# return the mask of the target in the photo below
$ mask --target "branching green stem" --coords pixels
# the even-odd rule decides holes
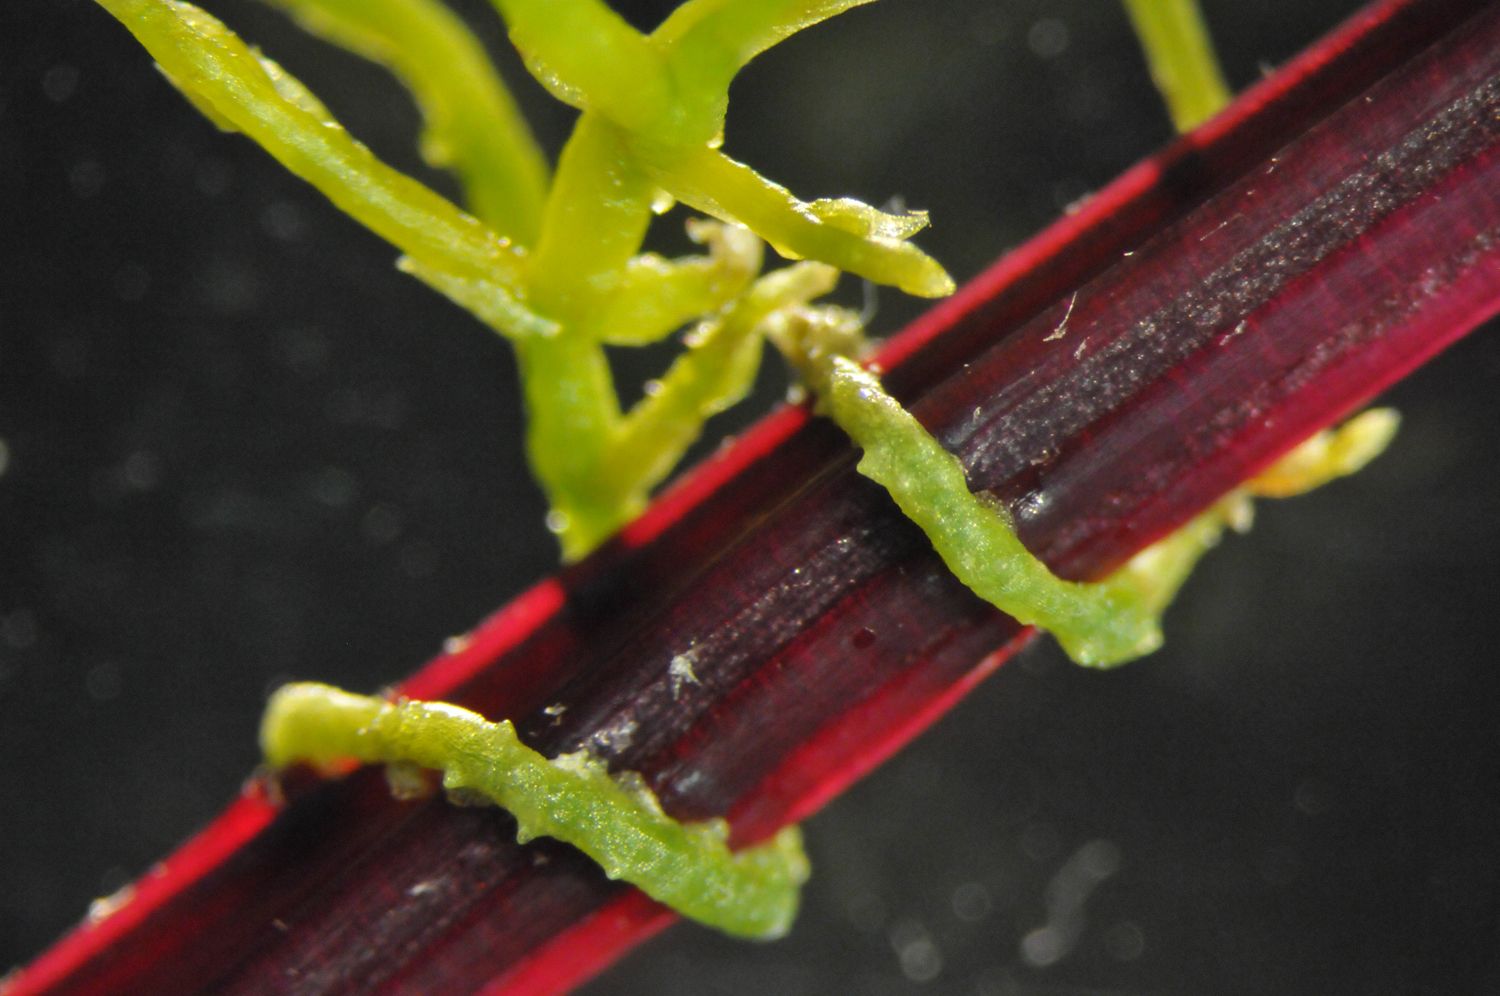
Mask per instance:
[[[555,95],[583,111],[552,178],[503,84],[472,35],[436,0],[272,0],[321,37],[388,65],[411,89],[426,118],[425,155],[458,171],[477,218],[374,159],[298,82],[199,9],[173,0],[99,0],[138,36],[185,95],[221,126],[244,132],[342,208],[404,251],[401,266],[513,342],[519,359],[532,467],[554,507],[549,519],[569,560],[580,557],[634,516],[712,414],[741,396],[758,362],[761,325],[777,307],[805,304],[804,292],[771,293],[774,285],[751,285],[760,255],[741,228],[698,229],[709,255],[671,262],[640,251],[655,207],[672,197],[765,238],[787,258],[815,260],[923,295],[947,294],[953,283],[935,262],[905,241],[925,225],[925,214],[890,215],[851,200],[801,200],[718,151],[730,81],[751,58],[795,32],[868,0],[689,0],[652,35],[640,34],[600,0],[493,0],[529,68]],[[697,322],[700,345],[655,384],[646,404],[622,414],[604,346],[646,344]]]

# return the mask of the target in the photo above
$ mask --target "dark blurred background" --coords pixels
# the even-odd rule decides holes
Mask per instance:
[[[523,467],[514,371],[504,344],[392,267],[393,254],[241,138],[218,134],[166,85],[121,27],[87,0],[7,0],[0,11],[0,967],[20,962],[207,820],[255,765],[254,723],[268,689],[296,676],[373,689],[406,673],[555,563],[540,500]],[[1360,476],[1284,505],[1263,505],[1255,531],[1210,557],[1168,618],[1166,650],[1118,673],[1085,673],[1042,645],[1006,668],[912,748],[808,825],[815,872],[798,929],[774,946],[742,945],[687,925],[644,948],[588,991],[606,993],[1500,993],[1500,736],[1496,722],[1500,535],[1495,426],[1500,423],[1500,343],[1492,330],[1474,336],[1391,393],[1407,419],[1393,450]],[[920,242],[962,280],[1170,136],[1118,6],[1098,0],[884,0],[791,40],[756,63],[736,86],[726,149],[803,196],[902,197],[935,218]],[[226,0],[210,7],[303,79],[380,155],[443,186],[415,160],[413,107],[381,71],[304,38],[259,4]],[[1206,3],[1233,84],[1246,85],[1349,13],[1352,2]],[[504,68],[554,152],[572,118],[506,61]],[[498,53],[503,32],[482,2],[460,3]],[[877,328],[892,332],[915,306],[884,292]],[[671,6],[634,2],[628,16],[648,27]],[[768,375],[760,411],[782,386]]]

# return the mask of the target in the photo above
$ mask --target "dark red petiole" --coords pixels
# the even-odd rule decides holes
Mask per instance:
[[[1340,418],[1500,308],[1500,6],[1478,0],[1380,3],[1241,99],[1230,112],[1127,174],[895,339],[879,358],[889,387],[968,465],[971,483],[1008,501],[1028,545],[1069,577],[1096,577],[1184,521],[1318,427]],[[957,584],[880,490],[855,474],[853,451],[834,427],[791,409],[780,411],[679,484],[611,546],[525,595],[478,627],[465,648],[434,661],[400,688],[413,697],[451,699],[492,716],[518,717],[523,738],[546,753],[588,746],[619,767],[643,772],[673,815],[689,820],[727,814],[742,842],[806,816],[905,743],[1030,636]],[[560,844],[516,845],[504,813],[392,800],[379,772],[363,771],[335,784],[295,779],[283,807],[253,790],[142,881],[114,913],[78,928],[12,981],[10,992],[130,992],[372,989],[554,991],[583,980],[672,917]],[[667,662],[691,649],[699,685],[671,682]]]

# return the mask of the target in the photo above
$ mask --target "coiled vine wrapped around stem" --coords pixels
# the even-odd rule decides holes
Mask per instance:
[[[712,416],[747,394],[768,339],[785,355],[821,406],[865,451],[860,470],[886,488],[963,583],[1022,622],[1047,628],[1081,664],[1110,666],[1149,652],[1160,643],[1159,617],[1196,560],[1227,527],[1244,528],[1251,494],[1291,494],[1357,468],[1381,449],[1396,424],[1390,413],[1368,413],[1336,433],[1319,437],[1099,584],[1063,582],[1022,546],[1004,510],[968,490],[962,466],[856,362],[864,339],[856,315],[815,301],[833,288],[841,270],[929,298],[953,290],[945,270],[908,241],[928,224],[925,212],[886,213],[849,198],[802,200],[721,151],[729,84],[744,65],[778,41],[868,0],[688,0],[650,34],[639,33],[599,0],[493,0],[529,70],[552,94],[581,112],[554,170],[548,165],[478,43],[438,0],[273,0],[316,35],[388,65],[411,89],[425,117],[424,156],[458,174],[467,209],[380,162],[299,82],[199,8],[172,0],[98,0],[139,38],[175,85],[220,128],[244,133],[401,252],[399,265],[507,339],[517,353],[529,422],[527,445],[533,469],[552,506],[547,521],[568,560],[583,556],[639,513]],[[262,745],[272,766],[346,759],[440,769],[449,792],[480,796],[515,813],[522,837],[557,836],[682,913],[742,936],[778,937],[790,923],[807,866],[795,828],[733,855],[722,820],[687,826],[670,819],[638,776],[613,774],[585,753],[547,760],[519,743],[509,722],[494,723],[454,706],[354,696],[322,685],[292,685],[275,695],[262,726]],[[1177,124],[1185,129],[1213,112],[1226,98],[1191,2],[1128,3]],[[656,343],[684,328],[684,349],[634,406],[621,405],[605,349]],[[687,223],[703,253],[669,261],[642,248],[651,219],[678,201],[710,217]],[[763,242],[794,263],[762,275]]]

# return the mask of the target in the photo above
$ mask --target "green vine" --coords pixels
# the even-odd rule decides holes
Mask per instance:
[[[651,34],[637,32],[600,0],[493,0],[530,72],[556,97],[580,110],[573,132],[552,171],[475,37],[437,0],[270,0],[315,35],[388,66],[411,90],[424,116],[423,155],[459,177],[467,210],[379,161],[300,83],[199,8],[172,0],[97,0],[135,34],[174,84],[220,128],[243,133],[402,253],[398,265],[508,339],[516,352],[527,411],[529,461],[553,508],[547,519],[567,560],[583,556],[637,514],[714,414],[746,395],[768,339],[782,352],[822,407],[864,451],[859,470],[884,486],[963,582],[1021,622],[1047,628],[1080,664],[1113,665],[1151,651],[1161,643],[1159,617],[1198,558],[1229,528],[1247,527],[1251,496],[1292,494],[1354,469],[1378,453],[1396,427],[1391,412],[1371,412],[1310,442],[1099,584],[1059,580],[1021,544],[1004,509],[967,489],[961,465],[856,362],[864,331],[849,311],[814,303],[845,271],[922,296],[942,296],[954,287],[943,268],[907,241],[928,223],[924,212],[886,213],[846,198],[805,201],[720,152],[729,85],[746,62],[792,34],[869,0],[688,0]],[[807,869],[796,830],[731,855],[723,821],[686,827],[667,816],[637,774],[608,774],[598,760],[578,754],[547,760],[519,743],[509,722],[492,723],[456,706],[355,696],[323,685],[291,685],[274,695],[262,726],[262,745],[272,767],[346,759],[441,769],[449,792],[481,795],[516,815],[521,839],[549,835],[579,846],[604,868],[685,914],[740,936],[772,937],[788,929]],[[1181,129],[1220,109],[1228,96],[1192,0],[1125,0],[1155,77]],[[684,350],[628,411],[618,399],[605,347],[655,343],[686,327]],[[711,217],[687,222],[701,253],[672,261],[641,250],[651,219],[678,201]],[[763,242],[795,263],[762,275]]]
[[[867,0],[691,0],[649,36],[639,34],[598,0],[496,0],[529,69],[552,93],[582,111],[550,181],[534,141],[471,35],[435,0],[278,0],[314,33],[390,64],[416,95],[428,125],[423,147],[431,161],[453,165],[476,212],[472,215],[377,160],[299,82],[197,7],[165,0],[99,0],[131,29],[178,88],[223,129],[242,131],[349,214],[402,250],[401,266],[510,340],[518,356],[529,419],[527,452],[553,509],[548,521],[569,560],[581,556],[636,515],[710,417],[746,394],[758,363],[759,323],[767,314],[828,291],[836,275],[825,269],[753,283],[760,252],[743,236],[698,226],[698,238],[718,251],[673,262],[640,251],[650,220],[661,206],[679,200],[729,225],[748,228],[789,258],[812,260],[927,297],[947,294],[953,284],[941,267],[905,240],[926,225],[925,214],[887,214],[850,199],[803,201],[719,151],[729,83],[750,58],[793,33]],[[604,346],[642,345],[701,319],[687,350],[641,403],[622,412]]]
[[[299,762],[327,765],[350,758],[367,763],[410,764],[443,770],[443,789],[464,802],[476,796],[505,808],[517,819],[519,842],[546,835],[572,844],[595,860],[610,878],[631,881],[652,897],[701,922],[737,936],[766,940],[784,935],[792,923],[808,868],[797,827],[787,827],[765,843],[732,853],[727,848],[728,826],[721,820],[686,825],[668,817],[638,775],[611,776],[600,761],[583,751],[549,760],[521,743],[510,721],[491,723],[471,711],[443,703],[395,702],[347,693],[322,684],[286,684],[272,697],[261,732],[262,749],[273,767]]]

